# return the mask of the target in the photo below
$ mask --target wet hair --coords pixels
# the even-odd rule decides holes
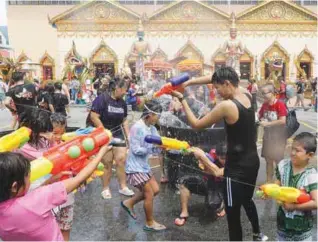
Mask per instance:
[[[62,83],[60,82],[55,82],[54,84],[54,88],[57,90],[61,91],[62,89]]]
[[[316,137],[312,134],[308,132],[303,132],[299,134],[294,138],[294,142],[297,142],[302,145],[304,149],[305,149],[307,154],[312,152],[315,153],[317,148],[317,141]]]
[[[23,72],[14,72],[12,75],[12,81],[15,83],[24,79],[25,73]]]
[[[114,79],[110,81],[109,84],[108,89],[109,87],[109,92],[113,92],[114,91],[118,88],[121,88],[126,87],[127,89],[127,84],[126,80],[118,77],[114,77],[116,78],[112,78]]]
[[[239,79],[238,75],[234,69],[230,67],[222,67],[216,71],[215,72],[212,77],[211,82],[213,84],[219,84],[223,85],[227,79],[234,87],[238,87],[239,83]]]
[[[21,126],[25,126],[31,129],[32,131],[29,142],[30,144],[36,146],[34,147],[38,147],[40,137],[40,133],[50,132],[52,130],[52,126],[50,118],[51,113],[49,111],[41,109],[35,108],[28,113],[25,119],[25,120],[21,125]]]
[[[269,90],[271,93],[275,93],[275,88],[273,84],[272,83],[268,83],[264,85],[260,88],[262,89],[266,89],[265,88]]]
[[[163,111],[161,106],[159,102],[155,100],[152,100],[144,104],[143,112],[142,113],[141,118],[146,118],[150,115],[148,114],[159,114]]]
[[[218,143],[216,146],[216,152],[217,156],[225,156],[227,152],[227,144],[224,142],[220,142],[222,143]]]
[[[30,169],[30,164],[29,160],[22,155],[17,153],[9,152],[4,152],[0,154],[0,203],[10,199],[11,195],[11,189],[14,182],[18,183],[17,184],[17,192],[25,185],[25,177],[29,175]]]
[[[53,94],[55,89],[54,85],[52,84],[54,83],[47,83],[47,85],[45,87],[45,91],[50,94]]]
[[[50,118],[51,123],[52,125],[55,124],[61,125],[65,126],[66,124],[66,117],[60,113],[53,113]]]

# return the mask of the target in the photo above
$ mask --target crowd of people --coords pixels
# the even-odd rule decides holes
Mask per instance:
[[[155,220],[154,208],[154,200],[160,189],[149,163],[150,157],[154,155],[162,157],[163,147],[147,143],[144,138],[148,135],[160,136],[160,132],[157,128],[158,121],[163,110],[161,102],[149,95],[140,98],[136,81],[127,76],[114,77],[102,75],[92,81],[84,84],[94,99],[88,107],[86,126],[103,127],[112,132],[113,138],[111,145],[103,146],[89,164],[77,174],[73,174],[69,171],[64,171],[43,181],[30,184],[30,161],[40,157],[46,151],[62,142],[61,137],[66,131],[70,102],[76,103],[81,85],[74,77],[69,81],[50,83],[32,83],[24,80],[24,72],[14,72],[9,87],[1,97],[2,102],[11,112],[20,126],[26,126],[33,131],[27,144],[15,151],[0,153],[0,238],[4,240],[69,240],[74,213],[74,191],[92,174],[101,161],[104,165],[101,195],[103,199],[112,199],[112,192],[109,186],[112,174],[112,168],[115,164],[119,187],[119,193],[130,198],[121,201],[121,207],[134,219],[138,218],[133,206],[143,200],[146,221],[143,230],[153,232],[166,230],[166,226]],[[312,240],[313,217],[311,212],[317,209],[317,172],[309,164],[316,151],[317,143],[315,135],[304,132],[299,134],[294,138],[290,155],[286,159],[285,150],[287,137],[286,126],[289,111],[286,104],[288,98],[286,85],[282,79],[280,89],[276,90],[271,82],[259,87],[252,79],[247,90],[240,87],[240,80],[235,70],[229,67],[222,67],[211,76],[196,78],[186,81],[177,91],[173,91],[169,110],[194,129],[210,128],[215,124],[222,122],[225,126],[226,142],[221,142],[207,153],[199,147],[193,147],[189,149],[202,169],[202,173],[195,175],[185,175],[178,179],[181,209],[180,215],[174,221],[176,226],[184,226],[189,216],[188,203],[192,193],[204,196],[209,207],[213,209],[218,217],[226,216],[228,224],[229,240],[241,241],[243,237],[240,215],[242,205],[252,226],[254,241],[265,241],[269,238],[262,233],[259,222],[257,207],[253,199],[260,163],[256,142],[257,118],[260,126],[264,128],[262,155],[266,161],[266,182],[303,189],[311,196],[311,201],[301,204],[283,203],[279,205],[277,216],[277,237],[279,241],[293,240],[297,241]],[[130,126],[127,117],[129,112],[127,104],[132,105],[134,110],[141,110],[141,118]],[[304,89],[301,81],[297,85],[297,98],[302,101]],[[264,101],[258,111],[259,96]],[[61,181],[62,175],[70,178]]]

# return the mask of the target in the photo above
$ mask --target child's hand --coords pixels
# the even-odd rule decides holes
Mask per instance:
[[[288,211],[292,211],[296,210],[296,204],[290,203],[283,203],[282,206]]]
[[[192,152],[197,159],[201,158],[199,157],[204,157],[206,155],[204,151],[201,149],[196,147],[191,147],[193,148],[189,149],[191,153]]]
[[[67,176],[72,177],[73,175],[74,174],[70,171],[63,171],[57,174],[58,175],[53,176],[46,181],[45,184],[51,184],[59,181],[63,176]]]

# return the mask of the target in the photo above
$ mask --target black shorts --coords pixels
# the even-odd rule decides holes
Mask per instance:
[[[126,139],[124,135],[122,130],[118,130],[120,131],[116,131],[112,133],[114,141],[114,143],[112,143],[112,146],[115,147],[127,147]]]
[[[205,178],[201,175],[185,175],[178,180],[178,184],[183,185],[187,188],[190,192],[191,193],[203,196],[205,196],[205,202],[208,207],[215,210],[219,210],[223,209],[223,198],[222,191],[223,189],[222,182],[215,182],[214,180]]]

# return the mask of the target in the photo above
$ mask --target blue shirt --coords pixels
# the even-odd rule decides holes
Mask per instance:
[[[157,129],[153,126],[147,126],[142,119],[141,119],[132,126],[130,130],[130,136],[129,141],[130,147],[128,155],[126,162],[126,173],[135,173],[139,172],[144,173],[148,173],[152,170],[148,162],[148,159],[150,155],[155,153],[159,153],[160,149],[155,147],[151,144],[145,142],[144,140],[147,135],[154,135],[159,136]]]

